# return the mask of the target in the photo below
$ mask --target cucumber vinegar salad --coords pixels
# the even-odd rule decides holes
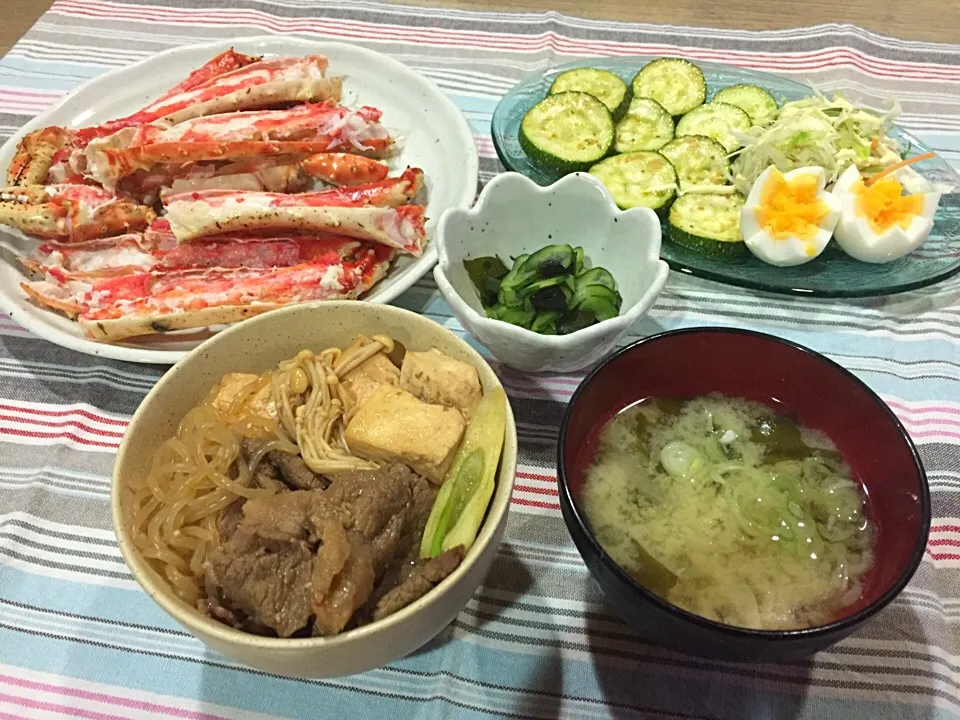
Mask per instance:
[[[630,81],[608,70],[586,67],[565,71],[555,77],[547,95],[524,115],[519,132],[519,144],[534,164],[559,174],[585,170],[603,182],[620,208],[647,207],[658,213],[668,240],[694,251],[721,258],[753,255],[766,263],[784,266],[805,263],[817,258],[832,239],[851,257],[866,262],[888,262],[910,253],[927,239],[941,195],[909,165],[931,157],[932,153],[904,160],[905,150],[889,134],[898,106],[883,114],[856,107],[838,95],[831,100],[816,92],[811,97],[781,105],[767,89],[745,83],[709,90],[703,73],[695,64],[680,58],[657,58],[645,64]]]

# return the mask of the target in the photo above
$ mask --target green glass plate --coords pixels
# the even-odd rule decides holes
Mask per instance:
[[[960,272],[960,195],[954,193],[942,196],[931,235],[923,246],[907,257],[885,264],[863,263],[848,256],[832,243],[819,258],[807,264],[784,268],[769,265],[753,257],[726,259],[704,255],[677,245],[664,236],[661,257],[675,270],[733,285],[780,293],[827,297],[866,297],[896,293],[928,286]],[[563,65],[525,79],[509,91],[498,104],[492,119],[492,137],[500,160],[508,169],[521,173],[542,185],[550,184],[560,177],[533,165],[519,146],[518,133],[522,117],[537,102],[545,97],[553,80],[560,72],[579,67],[595,67],[612,71],[628,82],[650,58],[590,58]],[[781,102],[809,97],[809,87],[775,75],[714,63],[696,61],[706,77],[709,98],[721,88],[740,83],[754,84],[766,88]],[[928,180],[960,187],[960,178],[941,156],[914,166]],[[910,146],[908,156],[928,152],[928,147],[908,133],[896,128],[891,135]]]

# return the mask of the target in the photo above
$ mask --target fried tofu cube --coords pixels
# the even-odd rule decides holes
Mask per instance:
[[[482,396],[482,389],[478,373],[474,366],[449,356],[433,348],[425,352],[406,352],[401,370],[399,386],[427,403],[457,408],[462,412],[465,418],[469,418]]]
[[[242,390],[258,379],[258,375],[250,373],[227,373],[221,378],[213,404],[217,409],[223,412],[229,411],[234,401]]]
[[[253,382],[257,381],[260,376],[250,373],[227,373],[221,380],[213,404],[219,410],[225,413],[230,411],[236,398]],[[270,386],[266,384],[246,400],[244,404],[249,412],[255,415],[275,420],[279,417]]]
[[[341,382],[354,398],[356,408],[365,403],[381,384],[397,386],[399,382],[400,371],[383,352],[379,352],[342,377]]]
[[[353,453],[365,459],[401,462],[436,484],[441,484],[452,462],[465,430],[465,420],[457,409],[425,403],[403,389],[381,384],[353,416],[345,431],[346,441]]]

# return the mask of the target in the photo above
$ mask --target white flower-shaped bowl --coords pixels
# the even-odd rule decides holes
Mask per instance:
[[[450,209],[441,216],[437,236],[439,262],[433,273],[439,288],[460,324],[502,363],[523,371],[569,372],[589,366],[608,353],[653,304],[668,276],[668,265],[660,259],[661,227],[655,212],[644,207],[621,211],[603,184],[587,173],[573,173],[544,188],[522,175],[510,172],[496,176],[483,190],[473,209]],[[551,336],[542,335],[486,316],[477,292],[464,267],[463,260],[483,256],[498,256],[509,266],[513,257],[532,252],[552,243],[584,247],[585,267],[603,267],[612,272],[623,300],[620,315],[571,334]]]

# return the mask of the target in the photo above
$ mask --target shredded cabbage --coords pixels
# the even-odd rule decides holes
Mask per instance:
[[[881,114],[855,106],[838,93],[831,100],[815,90],[814,96],[785,104],[772,124],[766,128],[754,127],[747,133],[736,133],[743,146],[734,161],[733,171],[737,188],[746,194],[762,172],[773,164],[783,173],[799,167],[820,166],[826,170],[828,183],[835,181],[844,170],[852,164],[865,173],[877,172],[900,161],[906,149],[888,135],[893,121],[902,111],[897,100],[892,100],[889,110]]]

